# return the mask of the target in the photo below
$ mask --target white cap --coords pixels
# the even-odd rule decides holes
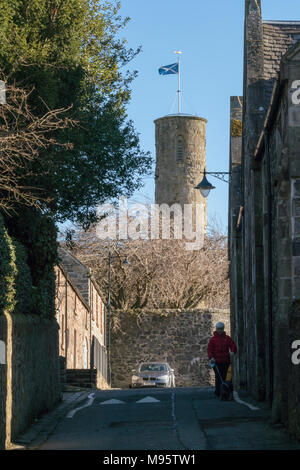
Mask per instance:
[[[216,328],[224,328],[224,326],[225,326],[223,322],[219,322],[217,323],[216,324]]]

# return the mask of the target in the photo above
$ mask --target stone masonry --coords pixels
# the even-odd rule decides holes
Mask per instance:
[[[198,221],[199,227],[202,231],[206,231],[206,200],[195,187],[203,178],[203,172],[206,167],[206,119],[195,116],[185,115],[170,115],[155,120],[156,160],[155,185],[155,200],[156,204],[169,204],[167,205],[179,204],[183,210],[185,204],[191,204],[193,213],[193,227],[195,227],[196,214],[195,209],[198,204],[200,221]]]
[[[240,326],[243,325],[242,311],[242,291],[243,287],[241,274],[242,258],[242,241],[241,224],[243,209],[241,202],[241,168],[242,146],[242,125],[243,97],[231,97],[230,108],[230,162],[229,169],[231,173],[231,179],[229,187],[229,199],[230,201],[228,227],[228,236],[230,260],[230,278],[234,287],[230,290],[231,320],[231,329],[233,334],[236,338],[239,353],[236,359],[237,370],[239,371],[239,385],[245,383],[245,377],[242,376],[244,369],[239,365],[244,363],[244,329]]]
[[[207,344],[215,329],[216,322],[224,321],[226,333],[230,334],[230,318],[229,311],[213,309],[174,310],[164,309],[165,310],[117,311],[113,312],[112,331],[112,348],[111,352],[112,368],[112,387],[128,388],[131,382],[132,369],[136,369],[141,362],[154,361],[166,361],[175,370],[176,386],[208,386],[212,384],[214,375],[210,367],[207,355]]]
[[[54,318],[42,318],[36,315],[4,314],[0,318],[0,339],[5,341],[7,346],[6,355],[6,365],[0,365],[0,380],[1,387],[0,394],[1,402],[0,419],[0,449],[9,448],[11,444],[16,438],[21,433],[37,418],[42,414],[51,410],[60,399],[60,384],[58,354],[58,325]]]
[[[86,375],[84,371],[90,369],[97,368],[99,373],[103,378],[96,383],[103,383],[107,388],[107,361],[106,338],[107,334],[106,329],[106,309],[97,284],[86,266],[81,263],[78,259],[65,249],[60,248],[59,253],[61,261],[59,266],[56,267],[56,318],[59,325],[59,351],[60,357],[65,359],[66,369],[79,370],[83,370],[83,374]]]
[[[97,339],[98,343],[103,346],[105,345],[105,324],[104,305],[101,298],[96,290],[94,290],[93,297],[93,308],[91,308],[84,300],[77,288],[73,285],[72,281],[61,265],[56,268],[57,289],[56,304],[56,316],[59,327],[59,350],[60,356],[66,357],[66,368],[73,369],[89,368],[91,355],[90,350],[90,345],[92,338]]]
[[[233,335],[238,337],[239,357],[241,361],[237,365],[234,375],[235,388],[244,387],[258,400],[266,400],[272,405],[272,422],[282,422],[296,435],[300,438],[300,366],[292,363],[292,344],[300,338],[299,305],[300,226],[299,222],[300,178],[300,102],[299,98],[300,70],[300,22],[276,21],[262,21],[260,0],[245,0],[245,11],[244,85],[241,152],[231,144],[230,153],[231,170],[235,159],[241,159],[240,197],[232,187],[229,197],[229,241],[231,308],[231,320]],[[231,119],[236,110],[237,96],[231,100]],[[232,184],[237,185],[238,181],[232,171]],[[236,220],[238,204],[240,208],[238,221]]]

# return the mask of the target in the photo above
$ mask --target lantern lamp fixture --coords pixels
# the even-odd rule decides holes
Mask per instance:
[[[215,186],[214,186],[207,180],[206,175],[211,175],[214,177],[219,179],[224,182],[229,183],[230,183],[230,172],[206,172],[206,170],[203,170],[205,171],[201,173],[204,175],[202,181],[194,188],[200,190],[201,193],[203,197],[207,198],[209,194],[212,189],[215,189]]]

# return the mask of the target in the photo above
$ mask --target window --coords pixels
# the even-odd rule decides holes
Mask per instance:
[[[60,327],[61,316],[60,305],[57,309],[57,322]]]
[[[91,314],[86,308],[85,323],[85,328],[88,329],[88,319],[89,319],[88,315]]]
[[[182,162],[183,160],[183,139],[180,135],[177,139],[177,158],[176,156],[177,162]]]
[[[77,315],[77,307],[78,309],[77,302],[77,295],[75,291],[75,295],[74,308],[74,314]]]
[[[92,315],[92,319],[93,321],[95,320],[94,315],[94,288],[92,284],[91,285],[91,304],[90,306]]]
[[[98,307],[99,309],[98,300],[98,294],[96,291],[96,324],[98,328],[99,326],[99,314]]]
[[[74,369],[76,369],[76,361],[77,345],[77,333],[75,329],[74,330]]]
[[[100,301],[100,331],[101,335],[103,331],[103,325],[102,327],[103,321],[103,304],[101,298]]]
[[[88,345],[88,341],[85,337],[84,346],[84,368],[86,369],[88,368],[89,358]]]
[[[61,332],[61,346],[63,350],[64,348],[64,340],[65,330],[64,332],[65,326],[64,316],[62,313]]]

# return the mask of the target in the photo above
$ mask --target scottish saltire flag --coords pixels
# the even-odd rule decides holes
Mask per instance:
[[[174,74],[178,74],[179,70],[178,69],[178,63],[174,63],[169,65],[163,66],[158,70],[160,75]]]

